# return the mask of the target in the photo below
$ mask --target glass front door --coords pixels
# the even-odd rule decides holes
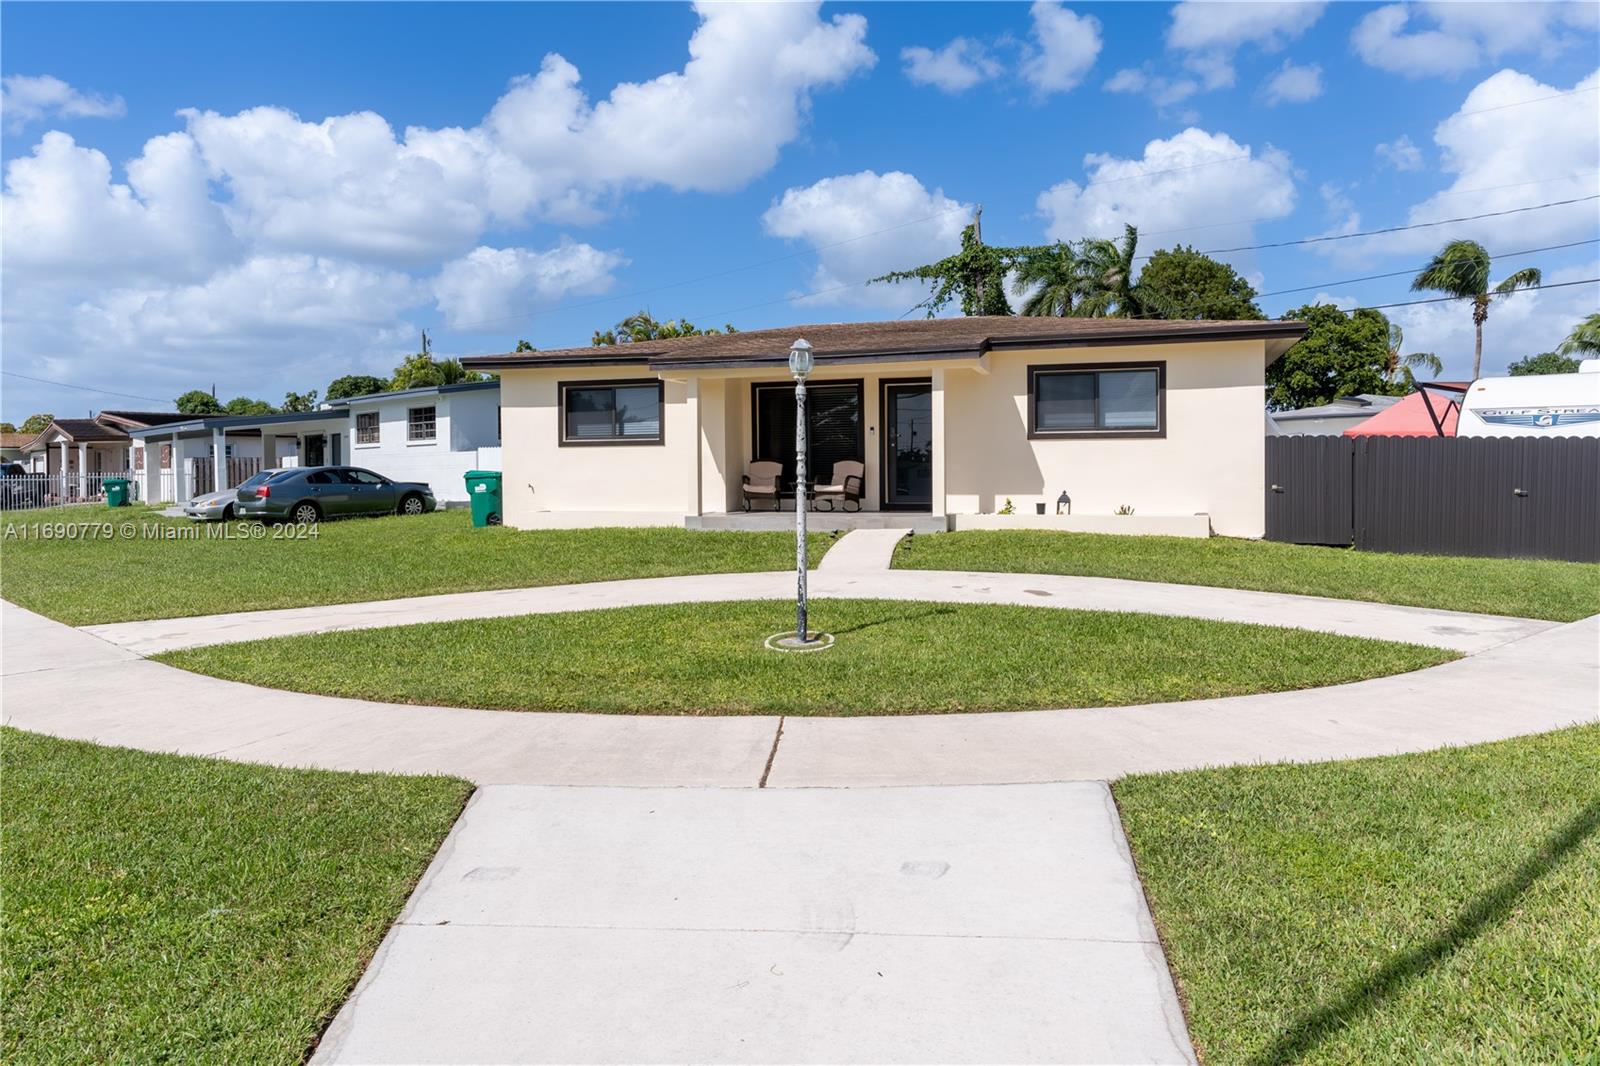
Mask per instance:
[[[929,381],[885,383],[883,387],[884,509],[930,511],[932,496],[932,387]]]

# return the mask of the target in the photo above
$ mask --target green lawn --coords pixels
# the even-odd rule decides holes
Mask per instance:
[[[315,539],[204,539],[222,527],[156,517],[146,508],[7,513],[0,521],[0,597],[72,625],[384,599],[427,594],[685,574],[793,569],[795,536],[790,532],[704,532],[673,528],[519,531],[503,527],[473,529],[467,511],[456,510],[415,517],[362,518],[320,523]],[[27,539],[17,531],[29,523],[64,521],[83,526],[101,522],[197,532],[203,539]],[[834,540],[830,534],[812,536],[809,553],[813,567]]]
[[[898,548],[893,564],[900,568],[1038,573],[1110,577],[1302,594],[1572,622],[1600,612],[1600,564],[1389,554],[1228,538],[1195,539],[1151,536],[1120,536],[1019,530],[1015,531],[970,531],[915,538]]]
[[[459,812],[471,786],[453,779],[294,771],[110,748],[3,729],[0,733],[5,792],[0,879],[5,904],[0,929],[0,1043],[5,1062],[160,1062],[299,1063],[354,983]]]
[[[387,701],[513,709],[634,713],[854,715],[1104,706],[1199,698],[1320,686],[1421,668],[1455,658],[1445,650],[1295,630],[1150,615],[1024,607],[826,599],[812,603],[812,625],[837,635],[834,649],[787,655],[763,649],[764,637],[793,627],[792,605],[767,601],[641,607],[351,631],[195,648],[157,657],[182,668],[266,686]]]
[[[1555,733],[1444,752],[1303,766],[1246,767],[1127,778],[1113,786],[1151,905],[1190,1015],[1192,1035],[1207,1063],[1595,1063],[1600,1032],[1600,725]]]

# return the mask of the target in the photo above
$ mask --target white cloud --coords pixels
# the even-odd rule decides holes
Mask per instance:
[[[1303,34],[1321,17],[1325,3],[1294,0],[1279,2],[1213,2],[1209,0],[1183,0],[1173,7],[1166,37],[1168,47],[1186,53],[1185,66],[1198,75],[1206,90],[1229,87],[1236,81],[1232,58],[1247,43],[1265,52],[1275,52]]]
[[[1394,3],[1367,13],[1355,27],[1351,40],[1356,51],[1367,64],[1412,78],[1458,74],[1511,53],[1532,52],[1547,58],[1592,35],[1600,25],[1600,6],[1592,3],[1522,2],[1512,3]],[[1422,16],[1414,24],[1413,15]]]
[[[1468,93],[1458,111],[1438,124],[1434,132],[1443,171],[1455,175],[1451,185],[1408,209],[1405,222],[1415,224],[1482,214],[1595,194],[1600,158],[1600,127],[1595,123],[1596,91],[1600,84],[1600,70],[1570,88],[1548,85],[1514,70],[1504,70],[1482,81]],[[1593,201],[1413,230],[1327,245],[1323,250],[1347,262],[1364,261],[1377,254],[1433,252],[1448,239],[1469,238],[1481,241],[1493,252],[1558,243],[1591,232],[1596,213]]]
[[[572,63],[552,52],[532,75],[515,79],[475,126],[396,129],[378,113],[362,112],[311,120],[270,105],[227,115],[197,107],[181,112],[186,128],[151,139],[120,176],[105,155],[55,130],[6,165],[1,239],[5,248],[3,341],[8,364],[66,380],[128,383],[172,373],[248,382],[286,377],[302,361],[324,379],[327,367],[385,366],[416,342],[404,315],[435,301],[452,322],[604,287],[621,258],[577,243],[544,250],[479,246],[536,221],[592,221],[629,192],[647,188],[716,191],[738,189],[774,166],[782,149],[804,136],[813,92],[838,84],[875,63],[860,14],[821,15],[819,2],[774,4],[701,4],[683,67],[644,81],[616,84],[603,99],[590,100]],[[122,106],[33,79],[5,80],[5,121],[107,112]]]
[[[462,257],[445,264],[434,284],[437,302],[449,326],[464,330],[505,327],[511,318],[546,309],[568,296],[597,294],[609,290],[614,280],[611,272],[626,261],[621,256],[564,238],[556,247],[541,252],[523,248],[496,248],[481,246]]]
[[[1262,86],[1262,97],[1269,106],[1287,102],[1291,103],[1306,102],[1321,96],[1323,92],[1322,69],[1318,64],[1299,66],[1286,59],[1283,64]]]
[[[1033,23],[1032,34],[1035,43],[1029,49],[1021,68],[1022,77],[1040,94],[1070,90],[1078,84],[1093,65],[1102,47],[1099,19],[1088,15],[1081,16],[1051,0],[1035,0],[1030,11]]]
[[[1424,163],[1421,151],[1410,139],[1408,135],[1402,135],[1394,141],[1378,144],[1375,148],[1375,153],[1379,158],[1398,171],[1417,171],[1423,169]]]
[[[0,115],[11,132],[18,133],[29,124],[49,119],[98,118],[115,118],[126,114],[125,100],[119,95],[108,96],[82,92],[61,79],[52,76],[9,75],[0,80]]]
[[[895,270],[911,268],[947,256],[958,249],[961,230],[969,223],[973,206],[950,198],[937,188],[930,192],[912,175],[900,172],[880,174],[870,171],[825,178],[809,186],[787,189],[762,217],[764,228],[773,236],[803,241],[815,248],[818,262],[806,290],[812,293],[858,282]],[[872,285],[816,296],[819,303],[844,303],[902,310],[921,299],[924,291],[913,285]]]
[[[1553,349],[1583,317],[1594,312],[1600,285],[1574,285],[1570,287],[1526,290],[1493,301],[1484,329],[1483,374],[1499,375],[1511,361]],[[1471,377],[1474,337],[1470,304],[1463,300],[1388,309],[1384,313],[1403,327],[1407,351],[1431,351],[1445,363],[1440,380],[1461,380]],[[1546,272],[1546,284],[1600,277],[1600,261],[1592,261]],[[1418,293],[1417,299],[1431,294]]]
[[[1126,68],[1118,71],[1104,83],[1103,88],[1107,92],[1142,94],[1147,95],[1156,106],[1164,110],[1182,102],[1199,91],[1202,85],[1194,79],[1187,77],[1172,78],[1154,73],[1150,69]]]
[[[1124,159],[1101,153],[1084,157],[1088,182],[1063,181],[1040,194],[1036,206],[1048,221],[1047,234],[1051,240],[1117,236],[1125,223],[1139,227],[1144,252],[1179,243],[1200,243],[1202,247],[1250,244],[1254,221],[1284,217],[1294,209],[1295,189],[1289,157],[1271,146],[1258,152],[1224,134],[1189,128],[1169,139],[1149,141],[1140,159]]]
[[[948,93],[959,93],[1000,74],[1002,67],[988,52],[981,43],[965,37],[957,37],[937,51],[918,46],[904,48],[901,53],[907,78],[917,84],[932,85]]]

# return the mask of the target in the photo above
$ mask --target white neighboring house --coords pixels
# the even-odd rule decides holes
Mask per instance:
[[[1578,373],[1479,378],[1465,392],[1457,430],[1458,437],[1600,437],[1600,359],[1583,359]]]
[[[467,503],[464,475],[471,469],[500,469],[500,384],[495,380],[378,393],[329,402],[325,409],[347,411],[349,448],[345,462],[399,481],[428,482],[440,503]]]

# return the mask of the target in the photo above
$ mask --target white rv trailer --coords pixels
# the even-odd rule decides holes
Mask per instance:
[[[1579,373],[1480,378],[1472,383],[1464,396],[1456,433],[1457,437],[1600,437],[1600,359],[1582,360]]]

